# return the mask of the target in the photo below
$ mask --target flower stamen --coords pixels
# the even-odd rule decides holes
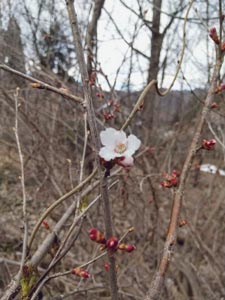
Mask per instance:
[[[122,143],[118,143],[120,144],[117,144],[114,150],[115,150],[115,152],[120,154],[125,152],[127,148],[127,145]]]

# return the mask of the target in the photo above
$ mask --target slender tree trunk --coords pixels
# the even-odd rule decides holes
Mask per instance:
[[[149,82],[153,79],[157,79],[157,76],[159,71],[160,55],[163,39],[164,35],[160,33],[160,22],[161,12],[162,0],[154,0],[153,3],[153,14],[152,27],[151,50],[151,54],[150,63],[148,71],[148,77],[147,81]],[[147,94],[147,98],[151,99],[151,101],[146,100],[146,106],[144,112],[144,120],[145,126],[147,126],[152,132],[151,128],[153,128],[154,124],[154,119],[156,108],[156,95],[154,91],[150,91],[148,95]]]
[[[95,51],[93,51],[96,46],[97,40],[97,29],[98,21],[101,15],[102,10],[104,6],[105,0],[95,0],[94,5],[92,17],[88,25],[86,38],[87,50],[88,54],[87,55],[87,65],[89,77],[91,75],[92,71],[92,65],[94,53],[93,52]]]

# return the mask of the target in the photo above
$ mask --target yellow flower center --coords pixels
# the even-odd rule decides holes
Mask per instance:
[[[120,154],[124,152],[125,152],[125,151],[127,148],[126,144],[120,143],[116,145],[115,152],[120,153]]]

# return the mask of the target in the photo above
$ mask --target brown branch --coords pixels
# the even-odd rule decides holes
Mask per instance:
[[[100,141],[93,104],[91,88],[88,78],[88,74],[87,67],[85,62],[84,55],[78,23],[77,16],[75,11],[74,4],[72,0],[65,0],[67,8],[72,31],[73,38],[82,80],[84,96],[85,100],[84,105],[86,105],[88,119],[90,130],[92,142],[94,146],[96,153],[96,157],[98,173],[100,178],[100,191],[102,199],[104,206],[104,216],[106,235],[107,239],[113,235],[112,224],[112,220],[109,199],[108,191],[107,178],[105,177],[101,167],[99,158],[98,158],[97,154],[100,148]],[[109,270],[109,277],[111,293],[111,300],[118,300],[118,294],[117,279],[115,267],[115,256],[109,253],[108,258],[110,267]]]
[[[33,83],[34,84],[38,84],[38,87],[36,88],[48,90],[60,95],[64,97],[74,101],[74,102],[82,104],[83,103],[83,99],[80,97],[75,96],[70,94],[63,90],[57,88],[48,84],[33,77],[27,75],[3,64],[0,64],[0,69],[2,69],[6,71],[16,75],[29,81]]]
[[[185,182],[189,172],[192,162],[197,150],[200,136],[205,120],[209,110],[209,107],[214,97],[214,93],[217,83],[222,62],[220,61],[217,48],[217,56],[216,63],[214,67],[210,88],[207,95],[204,106],[201,113],[200,118],[196,126],[195,133],[188,151],[187,156],[182,169],[179,186],[175,192],[173,202],[172,210],[170,219],[170,223],[168,229],[166,239],[164,246],[163,253],[158,269],[155,274],[150,286],[149,290],[144,300],[157,300],[164,281],[164,277],[169,266],[173,249],[176,241],[178,219],[182,202],[183,194],[184,194]]]
[[[94,44],[94,40],[97,36],[97,27],[98,21],[101,15],[101,12],[103,8],[105,0],[95,0],[94,5],[92,18],[88,25],[86,38],[87,48],[87,68],[89,76],[91,75],[92,70],[93,52]]]

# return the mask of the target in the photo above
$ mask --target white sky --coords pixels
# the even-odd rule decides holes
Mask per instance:
[[[98,60],[104,72],[109,78],[111,85],[113,85],[119,67],[120,69],[117,77],[116,88],[119,89],[126,87],[128,79],[130,55],[130,51],[128,46],[117,33],[113,25],[105,11],[103,11],[98,26],[98,35],[99,43]],[[210,48],[209,55],[209,62],[213,62],[213,42],[209,39],[207,30],[201,25],[199,20],[199,24],[187,24],[187,41],[184,59],[182,69],[188,82],[193,89],[197,87],[204,87],[207,83],[207,59],[206,42],[208,39]],[[166,71],[163,87],[167,87],[171,82],[175,72],[177,60],[179,56],[181,45],[183,25],[183,21],[182,20],[177,28],[170,31],[170,36],[166,38],[163,44],[161,55],[161,60],[164,56],[167,47],[174,50],[170,55],[168,59],[169,66]],[[105,0],[105,8],[116,22],[122,33],[130,43],[133,28],[137,18],[127,9],[122,6],[119,0]],[[146,83],[147,75],[148,61],[140,56],[138,61],[133,61],[132,68],[131,85],[133,90],[140,90]],[[150,32],[144,27],[140,28],[141,22],[136,25],[139,29],[139,33],[134,46],[150,57]],[[90,8],[90,1],[76,0],[75,4],[77,4],[78,19],[87,22]],[[174,89],[181,89],[179,88],[189,89],[188,85],[182,79],[182,73],[174,84]],[[163,11],[167,12],[171,12],[171,2],[174,6],[177,1],[164,1]],[[190,17],[201,18],[200,14],[196,13],[195,9],[199,9],[200,4],[196,2],[191,11]],[[58,0],[59,6],[58,5],[59,13],[66,16],[67,13],[64,5],[64,1]],[[32,9],[34,19],[37,14],[37,10],[35,6],[37,0],[26,1]],[[151,21],[151,8],[150,4],[146,4],[144,10],[148,11],[146,18]],[[50,20],[51,16],[44,15],[40,17],[43,23],[50,24]],[[104,89],[108,89],[104,77],[99,76],[99,81]],[[162,30],[169,19],[166,15],[162,14]],[[124,1],[129,4],[137,11],[136,0]],[[7,10],[6,0],[1,1],[2,11]],[[23,25],[23,34],[27,35],[27,29]],[[19,0],[12,1],[12,6],[16,5]],[[185,8],[182,17],[187,12]],[[31,47],[27,46],[27,53]],[[218,12],[214,11],[215,17]],[[31,41],[26,41],[28,45]],[[166,6],[170,4],[170,8]]]
[[[206,37],[208,40],[208,34],[202,25],[202,31],[199,33],[196,26],[200,25],[193,25],[187,24],[187,41],[191,41],[187,45],[185,52],[184,62],[182,68],[189,83],[191,84],[192,88],[203,86],[207,83],[207,72],[206,68],[207,64],[206,54]],[[102,42],[100,45],[98,58],[104,71],[113,82],[117,70],[121,64],[128,47],[117,34],[113,33],[113,26],[107,24],[108,16],[103,12],[98,29],[98,37]],[[118,0],[106,1],[105,6],[106,10],[110,12],[124,35],[128,36],[127,32],[129,28],[128,24],[134,23],[134,15],[120,4]],[[142,30],[138,37],[135,46],[149,56],[150,54],[150,46],[149,42],[150,38],[149,34],[146,30]],[[146,82],[147,72],[140,72],[139,68],[132,75],[133,89],[139,89],[143,87],[143,78]],[[173,58],[174,62],[171,62],[171,67],[167,69],[164,84],[164,88],[171,84],[176,68],[176,61],[180,55],[178,55]],[[176,32],[178,45],[174,45],[179,54],[178,47],[181,46],[181,39],[183,32],[183,22],[181,22]],[[186,83],[182,80],[182,75],[180,75],[174,86],[174,89],[180,89],[181,87],[189,89]],[[127,81],[127,70],[121,72],[117,80],[119,88],[122,83]],[[152,10],[150,5],[147,5],[145,9],[149,11],[146,16],[147,20],[151,20],[152,14]],[[146,71],[148,65],[145,59],[141,59],[142,69]],[[166,15],[162,14],[162,27],[166,25],[168,20]],[[161,58],[164,56],[165,52],[164,50],[167,45],[165,40],[162,51]],[[192,10],[190,16],[198,18],[193,9]],[[168,11],[164,4],[163,10]],[[213,47],[213,42],[210,41],[210,46]],[[109,42],[109,39],[110,34],[112,38]],[[184,10],[183,17],[186,12],[186,10]],[[113,40],[113,36],[118,38]],[[209,59],[212,60],[213,56]],[[130,1],[133,3],[136,1]],[[123,70],[127,68],[122,68]]]

